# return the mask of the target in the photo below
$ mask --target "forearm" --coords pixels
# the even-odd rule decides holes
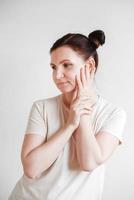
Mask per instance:
[[[50,138],[49,138],[47,142],[31,151],[25,159],[25,163],[24,164],[25,168],[24,170],[25,174],[27,174],[32,178],[34,178],[41,174],[41,173],[49,168],[54,162],[57,158],[59,154],[63,148],[70,138],[74,130],[73,126],[69,125],[70,126],[65,126],[57,132]]]
[[[76,143],[76,146],[77,158],[81,168],[85,170],[89,171],[93,169],[100,164],[101,164],[102,160],[102,156],[100,147],[94,135],[91,123],[88,116],[88,124],[87,121],[86,116],[82,116],[81,119],[79,127],[78,127],[73,135],[75,139]]]

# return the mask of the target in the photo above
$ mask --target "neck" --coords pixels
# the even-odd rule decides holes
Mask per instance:
[[[67,93],[63,93],[62,96],[63,101],[65,105],[69,108],[71,103],[72,99],[73,92],[69,92]]]

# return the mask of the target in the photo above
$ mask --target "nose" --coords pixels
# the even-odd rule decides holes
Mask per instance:
[[[56,79],[59,79],[64,77],[64,74],[61,70],[57,70],[56,75]]]

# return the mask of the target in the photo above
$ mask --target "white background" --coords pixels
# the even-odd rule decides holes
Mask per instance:
[[[92,31],[96,29],[103,29],[106,35],[106,44],[98,49],[100,61],[98,70],[96,76],[96,84],[101,94],[106,98],[117,105],[121,106],[126,110],[127,116],[127,123],[125,133],[125,143],[117,149],[111,158],[108,163],[105,180],[103,200],[134,200],[134,158],[133,154],[134,138],[134,124],[133,120],[134,106],[134,97],[133,92],[134,78],[134,57],[133,53],[134,45],[134,0],[114,0],[110,1],[106,0],[99,1],[77,0],[38,1],[34,0],[0,0],[0,200],[6,200],[9,194],[23,173],[20,157],[20,152],[29,112],[33,101],[39,99],[57,95],[59,92],[53,82],[51,76],[51,69],[49,65],[50,59],[49,50],[55,40],[69,32],[78,32],[87,35]]]

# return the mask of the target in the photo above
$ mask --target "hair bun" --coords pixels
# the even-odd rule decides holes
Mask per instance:
[[[96,50],[101,44],[102,46],[105,42],[105,33],[101,30],[98,30],[91,32],[88,36],[89,41],[92,43]]]

